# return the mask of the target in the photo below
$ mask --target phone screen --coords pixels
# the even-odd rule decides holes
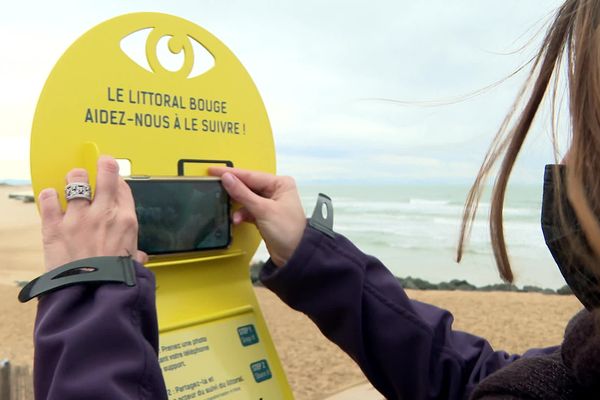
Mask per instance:
[[[219,180],[201,179],[127,179],[132,190],[139,227],[138,245],[139,249],[151,255],[185,252],[224,248],[228,246],[231,238],[230,229],[230,204],[228,194],[223,188]]]

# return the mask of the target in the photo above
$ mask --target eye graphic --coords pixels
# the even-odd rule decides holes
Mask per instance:
[[[215,66],[215,60],[212,54],[196,40],[184,33],[168,33],[157,28],[146,28],[132,33],[124,37],[120,43],[121,50],[134,62],[139,66],[151,72],[165,74],[174,74],[182,75],[189,79],[194,78],[205,73]]]

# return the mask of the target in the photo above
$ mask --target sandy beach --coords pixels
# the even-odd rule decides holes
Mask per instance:
[[[582,307],[573,296],[544,295],[535,293],[408,291],[409,297],[448,309],[455,314],[455,328],[488,338],[494,348],[519,353],[533,347],[549,346],[560,343],[566,322]],[[0,186],[0,253],[3,259],[0,269],[0,312],[3,317],[0,327],[0,359],[7,358],[15,364],[32,365],[32,333],[35,314],[35,302],[20,305],[16,298],[18,290],[15,282],[29,280],[42,273],[42,260],[40,226],[35,205],[9,199],[7,194],[29,189],[20,187]],[[326,340],[307,317],[292,310],[266,289],[257,288],[256,292],[272,335],[297,400],[316,400],[366,380],[360,370],[341,350]]]

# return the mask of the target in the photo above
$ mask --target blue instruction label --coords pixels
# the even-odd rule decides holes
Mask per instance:
[[[240,326],[242,327],[237,328],[238,334],[240,338],[241,344],[244,346],[249,346],[258,343],[259,339],[254,325],[250,324],[251,325]]]
[[[264,359],[250,364],[250,368],[253,374],[255,381],[258,383],[265,381],[272,378],[272,374],[269,368],[267,361]]]

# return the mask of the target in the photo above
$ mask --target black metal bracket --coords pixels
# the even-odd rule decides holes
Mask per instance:
[[[123,283],[129,286],[136,286],[136,281],[134,267],[131,257],[109,256],[104,257],[95,257],[78,260],[64,265],[52,270],[29,282],[20,292],[18,298],[20,302],[26,302],[37,296],[54,291],[67,286],[85,283],[103,283],[108,282]]]
[[[333,230],[333,207],[331,198],[324,194],[320,193],[312,216],[309,221],[309,225],[314,228],[333,238],[335,236],[335,232]]]

